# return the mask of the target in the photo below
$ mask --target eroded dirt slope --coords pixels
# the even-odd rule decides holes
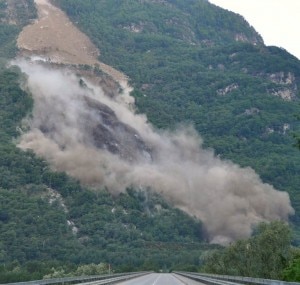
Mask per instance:
[[[92,66],[98,64],[103,71],[110,75],[119,82],[122,81],[126,81],[126,76],[113,68],[98,61],[99,51],[86,35],[79,30],[60,9],[51,4],[49,0],[34,0],[37,6],[39,18],[32,24],[24,28],[24,29],[19,36],[17,43],[19,48],[24,55],[40,56],[45,60],[56,63],[89,65]]]

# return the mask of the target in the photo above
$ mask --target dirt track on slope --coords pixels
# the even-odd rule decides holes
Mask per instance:
[[[113,77],[117,81],[128,81],[125,75],[111,67],[98,61],[100,53],[99,51],[86,35],[81,32],[69,19],[64,12],[50,3],[49,0],[35,0],[38,11],[38,19],[32,24],[24,28],[20,34],[17,41],[18,47],[23,55],[32,56],[39,56],[50,62],[57,63],[77,65],[91,65],[89,66],[99,65],[102,70]]]

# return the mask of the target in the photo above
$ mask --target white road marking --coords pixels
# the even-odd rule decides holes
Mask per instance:
[[[152,285],[156,285],[158,280],[161,276],[160,274],[156,279]]]

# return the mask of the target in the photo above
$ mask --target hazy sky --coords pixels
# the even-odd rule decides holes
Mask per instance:
[[[285,49],[300,59],[300,0],[208,0],[212,3],[242,15],[260,34],[263,38],[266,45],[274,45]]]

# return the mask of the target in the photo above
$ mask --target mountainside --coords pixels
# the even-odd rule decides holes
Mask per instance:
[[[73,270],[75,264],[100,263],[110,263],[114,270],[144,269],[192,265],[197,265],[199,254],[209,246],[204,242],[205,234],[200,221],[171,206],[161,196],[150,191],[143,191],[136,189],[122,189],[123,193],[117,196],[110,193],[100,185],[91,189],[81,186],[78,181],[70,178],[65,173],[52,171],[49,165],[30,151],[23,151],[16,146],[19,136],[29,130],[26,122],[34,115],[36,100],[25,86],[27,79],[16,66],[5,67],[9,60],[16,56],[16,40],[23,26],[30,24],[37,14],[33,1],[0,1],[2,15],[0,29],[1,48],[0,85],[0,196],[0,282],[21,281],[32,279],[39,279],[51,272],[52,268],[62,267],[67,271]],[[118,148],[114,144],[129,138],[138,145],[142,145],[133,130],[118,121],[114,112],[97,101],[83,96],[82,101],[90,110],[85,120],[90,120],[94,112],[113,124],[111,135],[115,133],[113,128],[126,130],[128,137],[118,137],[108,142],[101,138],[101,123],[88,133],[96,140],[98,149],[114,146],[113,150],[126,155],[128,150],[122,147]],[[122,74],[100,63],[95,70],[84,65],[76,71],[100,86],[110,96],[116,96],[120,87],[111,77],[122,78]],[[68,65],[63,66],[51,63],[52,73],[59,69],[69,69],[69,73],[77,69]],[[46,121],[40,121],[38,127],[46,134],[52,133]],[[37,61],[43,66],[43,58],[37,53],[32,62]],[[79,78],[77,83],[85,90],[88,88],[85,82]],[[19,22],[8,20],[8,12],[13,14]]]
[[[264,46],[262,38],[242,17],[217,7],[204,0],[52,0],[38,0],[14,1],[0,0],[0,107],[0,238],[0,274],[8,282],[7,269],[22,280],[27,278],[38,279],[49,273],[50,267],[65,266],[71,268],[76,264],[105,262],[113,265],[117,270],[175,268],[199,265],[199,257],[204,250],[212,248],[207,242],[224,244],[250,235],[253,228],[259,221],[286,220],[290,217],[296,232],[300,230],[300,197],[298,193],[300,165],[300,156],[293,144],[292,132],[299,131],[299,123],[295,115],[300,113],[299,101],[300,61],[282,49]],[[12,66],[6,67],[7,61],[13,59]],[[295,216],[288,196],[284,191],[289,192]],[[25,272],[20,270],[19,265],[25,266]],[[262,177],[262,181],[248,165]],[[70,17],[70,21],[60,9]]]
[[[300,183],[299,176],[300,158],[298,150],[293,147],[292,133],[299,130],[299,122],[295,115],[299,114],[299,93],[300,67],[299,60],[281,48],[264,46],[261,38],[240,16],[217,7],[205,1],[101,1],[96,3],[92,1],[73,1],[63,0],[56,2],[93,41],[101,49],[101,60],[114,66],[129,76],[135,89],[134,94],[139,112],[147,114],[149,121],[159,128],[173,128],[179,122],[192,123],[204,139],[205,145],[214,148],[217,154],[224,158],[233,160],[243,166],[251,166],[261,175],[262,179],[280,189],[290,193],[296,214],[292,219],[296,226],[299,222],[298,213],[300,209],[298,188]]]

